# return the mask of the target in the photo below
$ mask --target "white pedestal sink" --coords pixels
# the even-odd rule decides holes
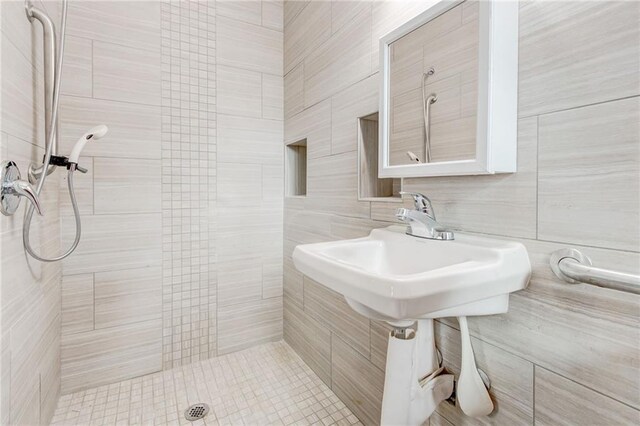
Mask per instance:
[[[457,233],[453,241],[424,239],[406,235],[404,226],[392,226],[388,228],[372,230],[369,236],[362,238],[297,246],[292,256],[298,270],[323,285],[343,295],[353,309],[371,319],[384,320],[396,328],[389,341],[382,420],[383,424],[420,424],[427,419],[439,402],[448,397],[453,388],[453,377],[440,371],[436,362],[432,320],[436,318],[498,314],[507,312],[509,294],[527,287],[531,272],[530,262],[525,247],[519,243]],[[476,416],[487,414],[494,408],[488,395],[477,376],[466,325],[466,318],[461,318],[463,345],[463,366],[474,366],[463,370],[465,377],[460,377],[459,384],[465,383],[465,389],[458,389],[459,404],[465,413]],[[403,329],[412,325],[418,319],[418,330],[407,333]]]

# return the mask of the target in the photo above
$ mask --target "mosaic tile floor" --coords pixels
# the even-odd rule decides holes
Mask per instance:
[[[359,421],[350,411],[285,342],[278,342],[263,345],[234,353],[141,377],[70,394],[61,397],[51,424],[56,425],[234,425],[360,425]],[[205,402],[212,409],[204,419],[190,422],[183,417],[186,407],[198,402]]]

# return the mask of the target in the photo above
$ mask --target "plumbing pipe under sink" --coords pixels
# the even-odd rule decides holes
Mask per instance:
[[[418,320],[417,330],[404,329],[404,335],[397,328],[390,334],[388,346],[381,421],[381,425],[421,425],[429,418],[440,402],[448,398],[453,393],[453,374],[443,374],[443,369],[439,368],[435,344],[433,323],[432,319]]]
[[[467,317],[458,317],[458,321],[460,326],[461,344],[461,369],[456,388],[456,403],[465,414],[471,417],[477,417],[489,415],[493,411],[494,406],[486,387],[478,371],[476,364],[468,328]]]

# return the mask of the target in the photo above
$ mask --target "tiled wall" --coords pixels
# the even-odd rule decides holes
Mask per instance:
[[[162,368],[162,242],[161,119],[160,2],[94,2],[72,1],[69,6],[61,104],[62,153],[67,153],[80,135],[95,125],[106,124],[110,130],[105,138],[87,144],[79,162],[90,170],[86,175],[77,174],[75,179],[82,221],[83,235],[77,250],[63,262],[62,305],[62,394],[88,386],[93,386],[157,371]],[[70,244],[74,231],[73,212],[66,196],[66,180],[60,185],[62,245]]]
[[[214,228],[214,214],[216,204],[215,29],[215,3],[186,1],[178,2],[163,1],[161,6],[162,66],[162,132],[163,292],[163,365],[169,367],[203,359],[215,354],[215,302],[216,290]]]
[[[283,56],[282,1],[216,2],[217,122],[217,178],[216,239],[218,287],[217,296],[217,354],[228,353],[261,342],[280,339],[282,335],[282,255],[283,211],[283,95],[282,60]]]
[[[59,262],[44,264],[30,258],[23,249],[22,238],[24,207],[28,202],[23,200],[17,213],[11,217],[0,216],[0,383],[0,424],[47,424],[55,409],[60,391],[60,312],[61,270]],[[44,153],[44,89],[42,38],[42,27],[38,22],[30,23],[25,15],[23,2],[4,2],[0,4],[1,51],[0,116],[0,161],[15,160],[25,180],[30,162],[40,162]],[[46,257],[58,255],[60,249],[58,203],[58,183],[61,171],[49,176],[41,196],[46,215],[42,217],[35,215],[32,224],[32,245],[36,252]],[[48,13],[57,24],[60,19],[60,2],[37,2],[33,4]]]
[[[282,41],[281,2],[222,2],[174,1],[77,2],[70,5],[62,110],[62,126],[66,150],[81,133],[95,124],[104,123],[111,129],[107,137],[86,147],[82,159],[92,171],[76,179],[83,221],[83,238],[76,253],[64,263],[62,326],[62,393],[129,378],[243,348],[282,337]],[[63,243],[67,243],[74,229],[69,203],[61,205]]]
[[[505,175],[406,179],[403,189],[428,193],[442,222],[458,230],[520,241],[527,245],[534,273],[529,288],[512,296],[508,314],[469,319],[478,365],[490,375],[497,411],[488,418],[468,419],[456,408],[443,403],[431,420],[432,424],[594,424],[636,424],[640,414],[639,296],[585,285],[569,286],[556,279],[548,265],[549,254],[560,247],[577,246],[599,266],[640,273],[640,76],[639,28],[640,4],[633,2],[522,2],[520,12],[518,173]],[[307,198],[285,198],[284,297],[284,338],[365,424],[379,423],[388,328],[355,314],[339,296],[296,272],[290,257],[296,244],[365,236],[372,228],[390,225],[398,203],[357,201],[357,118],[378,110],[378,38],[429,6],[430,2],[312,2],[285,2],[285,105],[285,144],[305,138],[309,147]],[[446,319],[436,325],[437,338],[447,367],[459,372],[460,341],[457,322]]]

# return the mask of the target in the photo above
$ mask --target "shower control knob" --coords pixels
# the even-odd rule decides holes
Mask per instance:
[[[1,167],[0,188],[1,192],[0,197],[0,211],[5,215],[13,215],[19,206],[21,197],[27,198],[33,205],[38,214],[42,215],[42,211],[38,196],[36,192],[29,182],[20,179],[20,172],[14,161],[3,162]]]

